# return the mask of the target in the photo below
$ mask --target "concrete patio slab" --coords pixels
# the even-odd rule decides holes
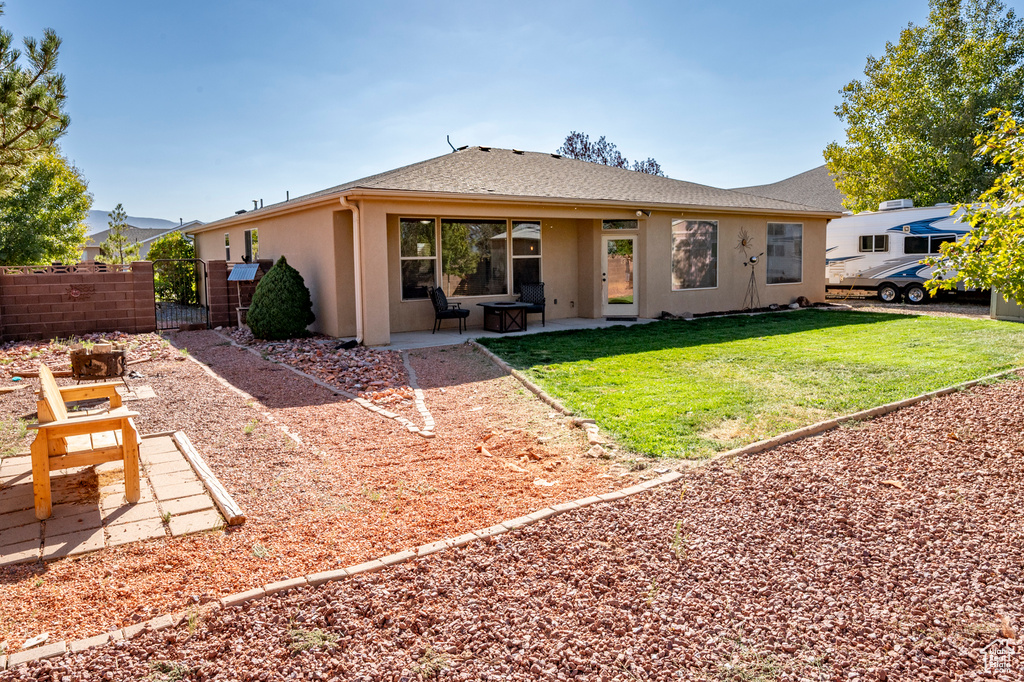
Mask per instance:
[[[141,502],[131,506],[127,504],[110,508],[102,512],[103,523],[107,526],[112,526],[141,521],[149,519],[160,519],[162,513],[154,500],[147,502]]]
[[[11,565],[15,564],[33,562],[39,559],[40,555],[40,541],[34,540],[13,545],[0,548],[0,566]]]
[[[169,523],[171,534],[175,537],[217,529],[225,526],[225,521],[218,511],[213,509],[176,516],[172,518]]]
[[[33,523],[12,528],[0,530],[0,548],[4,548],[11,545],[19,545],[29,541],[33,541],[38,544],[41,540],[42,536],[41,527],[39,523]]]
[[[173,515],[181,515],[213,508],[213,503],[209,495],[204,494],[170,500],[162,501],[161,504],[162,508]]]
[[[44,521],[35,519],[30,456],[7,457],[0,461],[4,477],[0,482],[0,566],[66,557],[129,543],[168,537],[168,531],[177,536],[220,528],[226,524],[213,501],[170,435],[143,438],[139,458],[145,463],[140,480],[141,500],[135,504],[126,503],[124,487],[123,462],[113,462],[51,473],[52,515]]]
[[[46,537],[42,549],[42,558],[46,560],[96,551],[104,547],[104,536],[102,528],[93,528],[91,529],[82,529],[68,534]]]
[[[192,481],[177,483],[163,483],[159,485],[154,483],[154,487],[158,500],[162,502],[206,493],[205,489],[201,482],[193,477]]]
[[[107,535],[107,545],[112,547],[134,542],[138,542],[165,537],[166,533],[162,520],[158,518],[153,518],[111,526],[106,527]]]
[[[481,327],[470,328],[461,334],[454,328],[440,330],[435,333],[421,331],[415,332],[393,333],[390,337],[391,344],[380,348],[390,350],[409,350],[432,347],[461,344],[471,339],[507,337],[549,332],[603,328],[622,325],[627,326],[650,323],[653,319],[640,319],[633,321],[622,321],[582,318],[565,318],[546,322],[546,327],[530,319],[527,331],[504,334],[485,330]]]

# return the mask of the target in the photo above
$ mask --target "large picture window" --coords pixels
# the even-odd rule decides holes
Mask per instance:
[[[519,294],[523,283],[541,283],[541,225],[539,221],[512,221],[512,266],[513,294]]]
[[[537,220],[471,220],[423,218],[400,218],[400,257],[402,300],[426,299],[429,286],[439,286],[449,297],[494,296],[520,292],[522,283],[541,283],[541,222]]]
[[[402,219],[400,223],[401,241],[400,255],[402,284],[402,298],[406,300],[415,299],[424,299],[428,297],[427,288],[434,285],[436,281],[436,244],[435,219]]]
[[[672,290],[679,290],[713,288],[717,287],[718,255],[718,222],[703,220],[672,220]]]
[[[508,293],[508,234],[508,220],[488,220],[466,221],[441,219],[441,282],[444,293],[448,296],[469,296],[502,295]]]
[[[802,281],[802,225],[786,223],[767,223],[767,244],[766,248],[767,266],[767,284],[798,283]]]

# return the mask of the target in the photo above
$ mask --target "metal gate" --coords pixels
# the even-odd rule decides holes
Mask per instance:
[[[207,271],[205,262],[200,259],[160,259],[153,262],[156,322],[158,330],[164,330],[201,327],[206,329],[210,327],[209,317],[208,296],[206,291]]]

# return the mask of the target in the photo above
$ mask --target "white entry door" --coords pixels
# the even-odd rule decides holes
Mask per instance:
[[[615,316],[634,317],[638,315],[638,303],[634,284],[635,248],[636,236],[602,236],[602,283],[602,316]]]

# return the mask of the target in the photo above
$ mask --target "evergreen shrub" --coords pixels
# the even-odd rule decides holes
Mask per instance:
[[[247,323],[256,339],[276,340],[307,336],[309,333],[306,328],[315,321],[310,294],[300,273],[288,264],[283,255],[260,280],[255,290],[247,316]]]

